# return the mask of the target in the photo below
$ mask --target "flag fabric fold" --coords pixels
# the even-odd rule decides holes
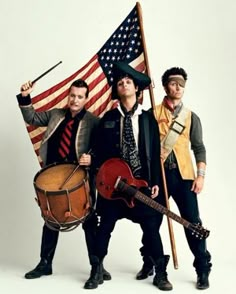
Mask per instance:
[[[81,68],[73,74],[61,82],[40,94],[32,98],[32,103],[36,111],[46,111],[53,108],[62,108],[66,107],[69,87],[74,80],[80,79],[84,79],[89,86],[90,92],[86,105],[86,109],[97,116],[102,117],[105,112],[115,107],[116,101],[111,99],[111,87],[113,79],[112,71],[113,63],[119,61],[127,62],[128,63],[137,70],[143,72],[145,71],[145,66],[142,41],[141,36],[141,29],[136,5],[129,14],[113,33],[98,52]],[[41,160],[38,152],[45,128],[31,126],[27,125],[27,129],[36,154],[41,165]]]

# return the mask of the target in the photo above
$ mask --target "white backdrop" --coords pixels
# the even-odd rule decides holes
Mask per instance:
[[[0,289],[11,290],[19,293],[20,289],[26,293],[29,285],[40,291],[52,287],[59,287],[57,291],[63,291],[69,286],[81,289],[89,271],[83,232],[81,228],[69,233],[61,233],[54,263],[55,276],[37,281],[27,281],[22,278],[25,272],[32,268],[39,260],[42,221],[39,209],[34,200],[33,178],[40,168],[27,133],[15,96],[19,91],[20,85],[26,81],[34,78],[59,61],[64,61],[61,65],[38,82],[34,94],[38,94],[66,78],[83,66],[102,46],[135,5],[136,1],[80,0],[0,0],[0,25],[1,47],[0,65],[1,77],[1,106],[0,110],[1,130],[1,140],[0,149],[2,158],[0,167],[1,185],[0,208]],[[211,232],[208,242],[208,247],[213,256],[212,287],[209,291],[214,290],[214,283],[225,291],[230,285],[229,276],[222,277],[223,272],[228,269],[234,270],[236,263],[234,251],[236,245],[233,241],[235,200],[234,190],[235,172],[235,104],[234,98],[236,90],[235,75],[236,27],[234,14],[236,10],[235,0],[216,1],[212,0],[168,0],[164,1],[152,0],[140,1],[143,12],[144,27],[151,71],[155,86],[154,91],[157,104],[164,96],[160,81],[162,73],[169,67],[178,66],[185,68],[189,76],[183,102],[200,116],[204,131],[204,139],[207,150],[208,165],[204,192],[199,195],[199,202],[201,214],[204,224]],[[96,291],[126,291],[141,263],[138,250],[141,236],[139,227],[123,219],[117,226],[112,237],[109,255],[106,260],[107,268],[113,272],[113,286],[107,283]],[[183,285],[187,282],[189,289],[194,289],[191,283],[196,280],[192,267],[192,257],[186,243],[182,228],[179,224],[174,223],[175,235],[180,268],[177,272],[170,263],[169,272],[176,290],[183,291]],[[150,284],[134,281],[128,292],[137,291],[135,287],[139,286],[140,291],[157,291]],[[166,253],[170,253],[167,227],[165,220],[161,229]],[[177,211],[175,205],[171,202],[172,210]]]

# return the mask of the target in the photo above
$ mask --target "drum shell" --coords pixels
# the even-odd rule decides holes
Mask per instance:
[[[69,182],[60,190],[60,186],[76,167],[76,164],[66,163],[55,163],[44,168],[35,175],[34,182],[34,186],[37,197],[36,199],[41,210],[41,214],[47,224],[57,229],[59,227],[70,227],[79,224],[85,220],[89,213],[91,205],[91,199],[90,201],[88,178],[87,171],[83,168],[79,167],[75,174],[74,174]]]

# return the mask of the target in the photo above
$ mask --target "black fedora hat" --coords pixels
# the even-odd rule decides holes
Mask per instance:
[[[151,79],[145,74],[136,70],[127,63],[123,62],[117,62],[113,64],[113,85],[117,83],[120,79],[126,76],[127,76],[133,79],[135,83],[139,88],[140,91],[144,90],[151,82]]]

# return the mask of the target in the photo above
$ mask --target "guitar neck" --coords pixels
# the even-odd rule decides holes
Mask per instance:
[[[185,227],[189,229],[191,229],[191,223],[169,210],[165,207],[144,194],[135,188],[125,183],[124,181],[120,180],[119,181],[116,186],[117,189],[128,194],[129,195],[133,195],[133,197],[134,197],[145,204],[159,212],[166,215],[176,221],[183,225]]]

